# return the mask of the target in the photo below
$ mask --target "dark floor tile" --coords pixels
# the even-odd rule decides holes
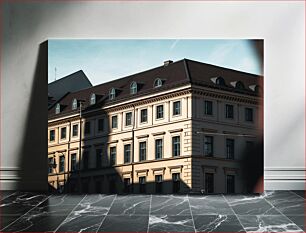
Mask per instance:
[[[222,195],[208,195],[206,196],[188,196],[189,200],[191,209],[193,215],[220,215],[218,214],[225,215],[234,215],[234,213]]]
[[[108,214],[111,215],[131,215],[135,214],[142,215],[147,215],[149,214],[150,202],[150,196],[142,195],[127,195],[123,196],[116,196],[116,197],[112,205]]]
[[[111,206],[116,196],[114,195],[113,195],[91,194],[93,195],[88,195],[79,203],[74,211],[77,215],[79,213],[91,215],[106,215],[110,209]]]
[[[51,196],[48,200],[48,204],[53,206],[68,205],[76,205],[78,204],[84,199],[86,195],[72,195],[66,194],[68,195],[55,195]]]
[[[71,214],[67,217],[56,231],[57,232],[97,232],[101,224],[101,223],[106,216],[104,215],[92,215],[86,214],[81,213],[83,214]]]
[[[1,229],[4,229],[9,225],[18,219],[21,216],[15,215],[8,216],[4,215],[1,215],[0,224],[0,231],[4,231]]]
[[[174,216],[160,215],[150,215],[149,222],[149,232],[195,232],[192,217],[191,215],[186,216],[178,215]]]
[[[187,195],[182,196],[168,195],[154,195],[152,196],[151,209],[151,214],[154,215],[191,215],[188,197]]]
[[[14,191],[0,191],[0,200],[2,200],[10,196],[15,193],[17,192]]]
[[[265,199],[275,207],[281,212],[286,215],[304,215],[305,213],[305,209],[304,205],[305,201],[304,199],[289,191],[271,191],[265,193]]]
[[[245,231],[239,222],[239,221],[235,215],[193,215],[194,222],[195,226],[197,232],[245,232]]]
[[[293,191],[290,192],[293,192],[301,197],[305,199],[305,190],[297,190]]]
[[[47,199],[48,197],[47,195],[34,193],[22,192],[20,192],[12,195],[1,201],[0,210],[2,215],[19,215],[19,216],[24,214],[33,208]]]
[[[264,198],[263,196],[253,195],[244,196],[240,195],[235,195],[231,196],[225,195],[225,197],[229,204],[236,214],[241,215],[278,215],[280,214],[278,210],[274,207],[269,204]]]
[[[294,223],[303,230],[305,230],[305,223],[306,219],[304,215],[296,216],[286,215],[286,217],[287,217]]]
[[[6,232],[49,232],[53,231],[65,220],[66,216],[58,216],[50,215],[42,213],[42,214],[37,215],[33,215],[23,216],[14,223],[10,225],[3,230]]]
[[[282,215],[276,215],[266,216],[262,215],[260,216],[238,216],[239,219],[244,228],[247,232],[303,232],[300,228],[289,219]]]
[[[149,216],[145,216],[141,215],[142,216],[134,215],[127,215],[123,217],[122,215],[114,216],[116,215],[110,215],[112,216],[107,215],[98,231],[99,232],[147,232],[147,231]]]

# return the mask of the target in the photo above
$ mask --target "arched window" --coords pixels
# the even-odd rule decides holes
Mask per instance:
[[[77,99],[73,99],[72,106],[72,110],[76,110],[77,108]]]
[[[55,113],[58,114],[59,114],[61,109],[60,110],[61,107],[59,103],[56,104]]]
[[[116,91],[115,88],[112,88],[109,92],[109,99],[111,100],[115,99],[116,95]]]
[[[163,84],[161,79],[159,78],[157,78],[154,82],[154,88],[157,88],[162,86]]]
[[[91,96],[90,100],[90,104],[93,105],[96,103],[96,95],[93,93]]]
[[[137,83],[133,81],[130,86],[130,94],[136,94],[137,92]]]
[[[223,78],[222,77],[218,77],[216,80],[216,84],[221,86],[225,86],[225,82]]]

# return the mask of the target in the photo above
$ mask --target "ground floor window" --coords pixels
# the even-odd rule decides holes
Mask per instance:
[[[155,178],[155,189],[156,193],[162,193],[162,184],[163,180],[162,175],[156,175]]]
[[[235,176],[233,175],[228,175],[226,176],[227,192],[228,194],[233,193],[235,193]]]
[[[212,173],[205,173],[205,192],[208,193],[214,193],[214,174]]]
[[[130,193],[130,178],[124,178],[124,193]]]
[[[173,173],[172,175],[173,189],[173,193],[178,193],[180,190],[180,173]]]
[[[142,176],[144,177],[139,177],[139,185],[140,193],[146,193],[146,177]]]

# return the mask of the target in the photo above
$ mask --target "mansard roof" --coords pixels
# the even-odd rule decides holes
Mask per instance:
[[[221,89],[226,90],[224,91],[238,92],[255,96],[258,94],[248,87],[252,85],[257,85],[262,86],[263,82],[262,76],[252,74],[230,69],[186,59],[181,60],[176,62],[170,63],[148,70],[108,82],[75,92],[69,93],[59,100],[58,100],[63,108],[60,114],[55,114],[55,107],[49,108],[49,118],[52,118],[79,111],[71,108],[73,98],[84,102],[83,106],[88,110],[98,108],[104,105],[121,102],[124,100],[131,99],[153,93],[156,93],[176,87],[182,86],[188,84],[192,84]],[[245,90],[236,90],[229,82],[242,81],[245,87]],[[130,94],[130,84],[135,81],[137,84],[141,84],[136,94]],[[225,81],[225,86],[219,86],[211,80],[215,77],[222,77]],[[154,82],[158,77],[163,81],[163,85],[158,88],[154,88]],[[112,100],[109,99],[109,92],[112,88],[116,88],[116,97]],[[96,104],[94,105],[90,105],[90,98],[93,93],[97,95]]]

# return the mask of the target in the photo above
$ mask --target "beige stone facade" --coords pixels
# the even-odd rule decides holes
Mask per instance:
[[[211,192],[216,193],[225,193],[229,191],[243,192],[241,172],[239,161],[246,143],[256,140],[262,130],[260,126],[260,97],[201,86],[196,84],[186,83],[186,84],[145,95],[139,96],[113,103],[109,103],[92,110],[87,110],[80,105],[74,113],[49,117],[48,126],[48,152],[49,170],[48,181],[52,189],[75,192],[126,193],[154,193],[158,192],[167,193]],[[233,117],[226,117],[227,112],[226,105],[232,105]],[[252,119],[245,120],[247,107],[252,114]],[[212,141],[211,145],[207,145],[207,135]],[[207,151],[213,150],[211,157],[206,155]],[[205,101],[209,101],[210,106],[206,110]],[[233,185],[235,190],[229,190],[227,185]],[[226,158],[230,154],[234,158]],[[235,181],[229,181],[228,176]]]

